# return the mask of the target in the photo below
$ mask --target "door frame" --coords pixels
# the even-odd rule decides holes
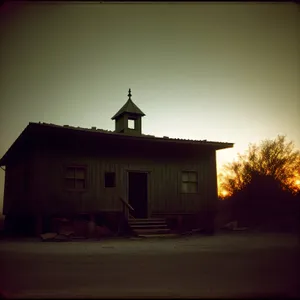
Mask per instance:
[[[151,171],[138,169],[126,169],[126,200],[128,204],[129,202],[129,174],[130,172],[135,173],[143,173],[147,174],[147,217],[148,219],[151,214],[150,211],[150,194],[151,196],[150,189],[150,181]]]

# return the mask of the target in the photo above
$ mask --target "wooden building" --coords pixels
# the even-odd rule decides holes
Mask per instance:
[[[188,140],[146,135],[142,134],[142,117],[146,115],[132,102],[130,89],[126,104],[111,118],[115,121],[115,131],[104,130],[93,127],[89,129],[84,128],[41,123],[30,123],[0,160],[0,166],[5,166],[5,183],[3,212],[10,227],[17,222],[31,223],[38,231],[49,231],[49,220],[54,216],[71,216],[86,214],[93,218],[102,215],[111,221],[112,227],[116,230],[118,221],[124,216],[143,219],[158,217],[177,220],[188,223],[191,228],[198,227],[209,220],[211,225],[216,207],[217,195],[216,150],[233,147],[232,143],[213,142],[204,140]],[[134,210],[124,210],[127,202]]]

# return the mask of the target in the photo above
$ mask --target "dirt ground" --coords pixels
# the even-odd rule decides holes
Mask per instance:
[[[8,297],[19,298],[100,298],[109,297],[128,298],[165,297],[169,298],[198,297],[212,298],[295,297],[300,297],[300,272],[299,268],[300,252],[299,241],[296,236],[288,235],[237,233],[219,234],[209,237],[202,236],[165,239],[120,240],[57,242],[42,242],[35,240],[0,241],[0,288]]]

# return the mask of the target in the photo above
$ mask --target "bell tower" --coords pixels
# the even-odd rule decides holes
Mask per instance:
[[[129,89],[128,95],[128,99],[126,103],[123,106],[123,107],[110,119],[115,120],[115,132],[119,133],[123,133],[133,135],[141,135],[142,133],[142,117],[146,115],[136,106],[131,99],[132,95],[131,94],[131,89]]]

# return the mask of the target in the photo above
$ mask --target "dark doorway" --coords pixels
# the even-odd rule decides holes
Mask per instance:
[[[143,172],[128,172],[128,200],[130,205],[134,208],[134,212],[132,212],[132,215],[136,218],[147,218],[148,216],[148,198],[147,200],[148,189],[147,184],[148,186],[148,174]]]

